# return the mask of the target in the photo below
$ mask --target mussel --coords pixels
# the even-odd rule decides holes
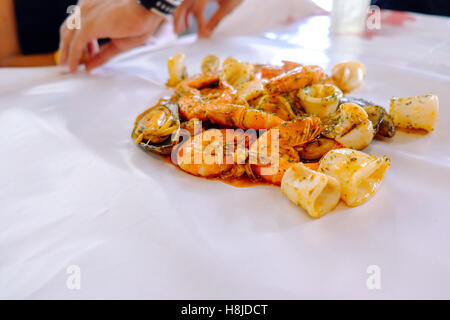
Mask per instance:
[[[379,106],[374,105],[370,105],[362,108],[367,112],[369,120],[372,122],[374,130],[378,132],[380,126],[383,121],[385,115],[387,114],[383,108]]]
[[[382,107],[370,102],[363,99],[356,98],[350,97],[344,97],[340,99],[340,105],[344,103],[354,103],[362,107],[367,113],[370,121],[371,121],[376,132],[376,137],[385,137],[390,138],[394,136],[395,132],[395,127],[392,118],[386,110]]]
[[[166,99],[161,99],[158,104],[145,111],[137,117],[131,136],[135,142],[144,149],[158,154],[167,155],[171,153],[173,147],[178,143],[180,135],[180,122],[178,108],[178,104]]]
[[[323,137],[320,137],[304,145],[300,151],[299,149],[299,154],[303,162],[317,161],[325,154],[336,146],[335,140]]]

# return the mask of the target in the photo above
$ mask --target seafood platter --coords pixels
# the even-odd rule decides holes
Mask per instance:
[[[438,120],[439,106],[438,97],[431,93],[421,93],[417,96],[391,98],[389,109],[348,94],[363,83],[366,73],[364,65],[355,61],[334,64],[329,73],[319,66],[286,61],[279,65],[271,65],[243,62],[231,57],[221,61],[214,55],[208,55],[203,59],[200,72],[190,77],[186,71],[186,57],[180,53],[168,58],[169,78],[166,85],[173,90],[173,95],[161,99],[137,117],[131,135],[134,142],[147,151],[158,154],[184,172],[197,177],[219,180],[237,187],[249,187],[262,184],[277,186],[287,198],[312,217],[319,218],[331,211],[342,201],[349,207],[359,206],[370,199],[379,188],[390,166],[389,154],[378,158],[363,151],[374,139],[382,140],[395,139],[396,130],[420,132],[426,134],[433,131]]]

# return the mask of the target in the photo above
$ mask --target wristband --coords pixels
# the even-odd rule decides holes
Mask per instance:
[[[181,4],[182,0],[137,0],[139,4],[143,6],[148,10],[160,15],[164,17],[166,17],[172,14],[175,9]]]

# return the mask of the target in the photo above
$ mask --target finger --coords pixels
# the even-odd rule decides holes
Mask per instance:
[[[227,12],[221,8],[219,8],[210,19],[208,22],[207,27],[208,31],[211,33],[217,26],[220,22],[227,14]]]
[[[193,13],[193,8],[192,6],[187,9],[184,19],[185,17],[185,30],[190,28],[190,17]]]
[[[184,2],[175,10],[174,17],[174,30],[177,34],[181,33],[185,30],[185,26],[182,25],[183,18],[185,17],[187,10],[187,5],[184,4],[188,2]]]
[[[65,65],[67,62],[68,55],[71,43],[76,30],[74,29],[69,29],[66,27],[66,23],[64,22],[60,30],[60,44],[59,48],[60,52],[59,59],[59,65]]]
[[[89,42],[87,48],[87,59],[89,59],[94,56],[98,54],[100,50],[99,45],[97,40],[93,40]]]
[[[180,6],[175,10],[174,17],[174,29],[176,33],[181,33],[185,31],[189,24],[187,23],[189,15],[191,14],[194,3],[195,0],[184,0]],[[183,24],[184,21],[184,26]]]
[[[186,13],[186,11],[185,7],[181,5],[176,10],[174,14],[174,29],[175,33],[179,34],[185,30],[184,26],[182,25],[182,21],[183,17]]]
[[[78,66],[81,60],[83,53],[84,50],[87,46],[88,41],[85,40],[85,37],[83,33],[78,30],[77,31],[73,37],[73,39],[71,43],[68,58],[68,63],[70,72],[76,72],[78,68]]]
[[[204,16],[204,11],[207,4],[209,0],[199,0],[195,2],[194,11],[194,15],[197,21],[198,25],[198,33],[200,37],[204,36],[207,31],[207,25]]]
[[[105,63],[111,59],[115,56],[123,52],[142,45],[145,45],[148,39],[158,28],[165,20],[161,20],[158,25],[156,25],[154,29],[150,30],[143,34],[133,37],[118,39],[114,39],[110,41],[107,45],[102,46],[99,53],[95,56],[88,60],[85,64],[86,70],[89,71]]]
[[[87,71],[91,71],[92,69],[104,64],[105,63],[118,54],[122,51],[119,47],[117,47],[113,40],[107,44],[101,47],[101,48],[97,55],[94,56],[87,61],[85,65]]]
[[[233,11],[242,1],[240,0],[233,0],[226,2],[226,4],[220,6],[218,10],[215,13],[209,20],[207,25],[207,29],[211,32],[214,30],[223,19],[225,17]]]
[[[88,72],[97,67],[105,63],[117,55],[123,52],[131,49],[145,44],[147,39],[153,34],[153,30],[143,34],[135,37],[120,39],[116,39],[112,41],[106,45],[101,47],[100,52],[95,56],[90,59],[85,63],[86,69]]]

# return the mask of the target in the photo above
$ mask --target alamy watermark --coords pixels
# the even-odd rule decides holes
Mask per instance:
[[[366,28],[369,30],[380,30],[381,28],[381,8],[376,5],[370,5],[367,12],[366,24]]]
[[[279,171],[279,159],[280,135],[280,129],[261,130],[223,129],[207,130],[203,131],[201,121],[194,121],[194,134],[185,129],[181,129],[181,140],[176,148],[172,148],[171,157],[173,163],[188,165],[197,165],[248,164],[261,166],[261,175],[273,175]],[[172,139],[178,139],[178,136],[173,135]]]
[[[69,30],[77,29],[81,29],[81,11],[80,6],[76,5],[72,5],[67,8],[67,13],[71,15],[66,19],[66,25]]]
[[[381,268],[377,265],[369,265],[366,270],[367,274],[369,275],[366,281],[366,285],[367,289],[372,290],[381,290]]]
[[[69,276],[68,276],[66,281],[66,285],[69,290],[80,290],[81,288],[81,268],[77,265],[71,265],[67,267],[66,272]]]

